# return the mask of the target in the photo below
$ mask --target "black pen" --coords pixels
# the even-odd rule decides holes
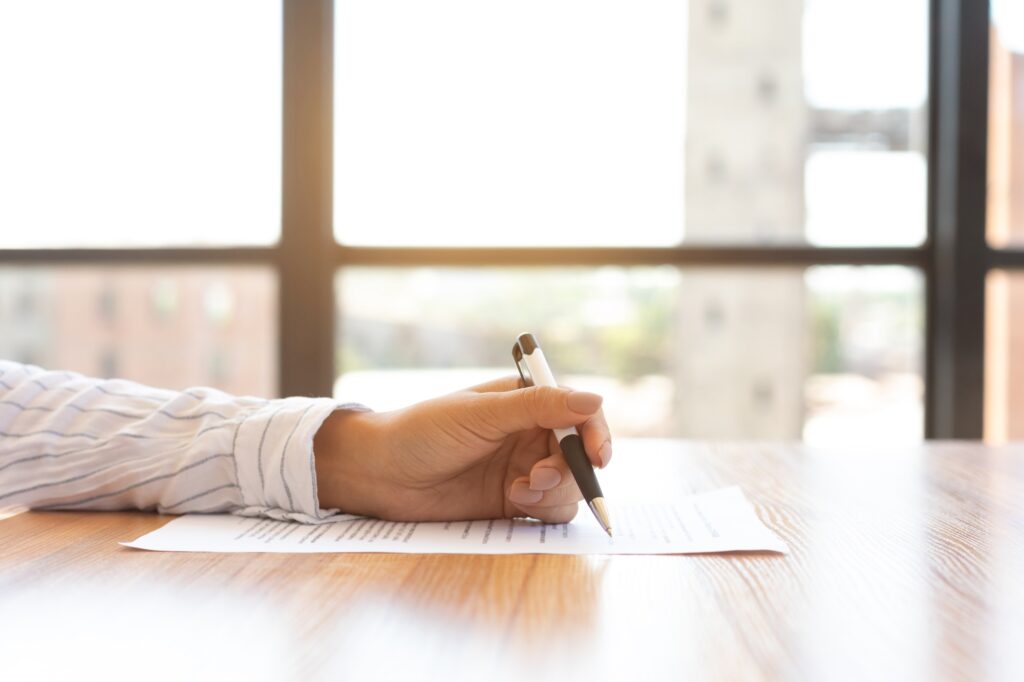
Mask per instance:
[[[553,429],[560,447],[571,472],[587,504],[604,530],[611,536],[612,532],[610,521],[604,498],[594,470],[586,453],[581,439],[574,426],[567,429]],[[535,337],[528,332],[519,336],[512,352],[515,363],[521,377],[527,386],[535,385],[557,387],[557,384]]]

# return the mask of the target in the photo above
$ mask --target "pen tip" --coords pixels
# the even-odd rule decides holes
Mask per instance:
[[[603,529],[608,533],[609,537],[613,535],[609,515],[603,498],[599,497],[595,497],[589,504],[590,507]]]

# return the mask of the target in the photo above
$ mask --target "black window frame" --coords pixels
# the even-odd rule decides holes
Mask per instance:
[[[985,240],[990,7],[988,0],[930,0],[928,201],[928,233],[924,244],[912,247],[856,247],[687,245],[658,248],[485,248],[357,247],[336,243],[332,227],[333,16],[334,0],[282,0],[283,30],[282,232],[277,245],[257,246],[104,249],[0,249],[0,265],[53,265],[60,264],[263,265],[273,269],[278,279],[279,394],[284,395],[330,395],[335,377],[335,332],[334,282],[337,271],[350,266],[526,266],[667,265],[691,267],[733,266],[753,269],[823,265],[900,265],[918,269],[925,278],[925,438],[981,438],[983,434],[985,279],[992,268],[1024,269],[1024,249],[992,249]]]

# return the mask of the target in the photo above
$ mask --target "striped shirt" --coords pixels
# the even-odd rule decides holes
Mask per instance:
[[[180,392],[152,388],[124,380],[97,380],[73,373],[47,371],[37,367],[0,360],[0,507],[23,506],[37,509],[156,510],[162,513],[225,512],[313,523],[328,519],[336,512],[318,507],[312,440],[323,421],[336,409],[367,409],[355,404],[341,404],[331,399],[295,397],[275,400],[231,396],[211,388],[194,388]]]

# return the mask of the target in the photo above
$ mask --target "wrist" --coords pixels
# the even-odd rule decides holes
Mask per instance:
[[[337,508],[346,513],[379,516],[379,500],[384,483],[380,466],[384,458],[381,419],[382,415],[367,411],[339,409],[332,413],[323,423],[314,438],[314,460],[320,508]]]

